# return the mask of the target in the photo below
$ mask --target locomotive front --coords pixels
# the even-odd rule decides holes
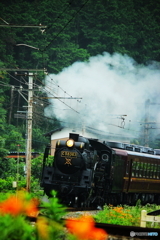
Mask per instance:
[[[83,142],[76,142],[72,139],[68,139],[67,141],[63,141],[61,140],[57,141],[56,148],[56,150],[54,160],[54,165],[61,173],[66,174],[75,174],[80,170],[85,169],[85,162],[82,153],[84,149],[85,145],[85,143]]]
[[[86,203],[86,201],[90,193],[92,186],[92,178],[91,163],[93,159],[93,155],[89,149],[89,143],[88,139],[82,137],[77,134],[70,134],[68,141],[59,140],[57,141],[55,150],[54,159],[52,166],[47,166],[45,165],[43,169],[43,173],[41,185],[44,189],[45,193],[49,196],[52,189],[57,190],[58,196],[62,203],[66,204],[68,206],[73,206]]]

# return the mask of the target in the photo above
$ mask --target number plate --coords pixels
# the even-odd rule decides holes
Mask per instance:
[[[77,152],[63,151],[61,153],[61,157],[77,157]]]

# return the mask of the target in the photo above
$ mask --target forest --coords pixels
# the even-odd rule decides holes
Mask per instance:
[[[17,145],[20,151],[25,151],[26,141],[26,118],[15,117],[17,113],[25,115],[27,102],[28,75],[20,69],[37,69],[37,73],[34,79],[34,86],[33,123],[33,138],[32,147],[33,151],[43,152],[45,145],[50,141],[43,135],[63,125],[55,115],[47,118],[44,114],[45,107],[49,105],[46,92],[41,90],[44,85],[45,72],[50,73],[58,74],[65,68],[78,61],[87,62],[90,57],[106,52],[110,54],[118,53],[129,56],[134,59],[136,63],[145,66],[153,62],[160,63],[160,45],[159,41],[160,37],[160,0],[125,0],[121,1],[117,0],[44,0],[1,0],[0,3],[0,106],[0,160],[10,151],[17,151]],[[160,140],[153,147],[160,148]]]

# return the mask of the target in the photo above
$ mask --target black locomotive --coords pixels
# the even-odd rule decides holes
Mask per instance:
[[[102,206],[105,204],[110,204],[114,205],[121,204],[127,204],[134,205],[139,198],[143,204],[148,203],[155,203],[160,204],[160,150],[156,150],[146,147],[116,142],[102,142],[97,139],[85,138],[77,134],[70,133],[69,139],[66,141],[58,140],[56,144],[54,159],[51,163],[48,163],[48,159],[50,151],[50,147],[48,146],[45,151],[43,162],[43,166],[41,182],[41,188],[42,186],[46,195],[50,196],[51,190],[56,190],[62,203],[68,206]]]

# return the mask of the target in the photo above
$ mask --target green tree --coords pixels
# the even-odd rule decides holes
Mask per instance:
[[[80,1],[76,0],[72,1],[64,0],[59,1],[55,0],[35,0],[31,1],[25,0],[21,0],[7,1],[1,0],[0,4],[1,14],[0,22],[8,27],[0,28],[0,57],[1,55],[0,67],[7,68],[46,68],[49,73],[59,73],[63,68],[67,67],[76,61],[87,61],[90,56],[94,56],[103,52],[127,54],[139,63],[146,64],[151,61],[160,61],[160,50],[159,46],[160,30],[160,1],[158,0],[125,0],[121,1],[117,0],[92,0],[88,1],[84,0]],[[28,79],[8,73],[0,72],[0,80],[3,85],[0,91],[0,125],[1,141],[3,145],[1,152],[6,149],[13,150],[15,147],[12,140],[20,141],[23,150],[25,146],[26,124],[26,120],[20,119],[15,119],[13,114],[22,109],[26,102],[15,90],[14,94],[13,109],[11,109],[11,102],[10,90],[11,85],[16,86],[22,85],[23,88],[27,88]],[[33,148],[39,151],[44,146],[41,142],[45,142],[44,138],[39,136],[49,131],[56,128],[58,124],[56,118],[50,119],[44,118],[44,108],[42,108],[34,106],[33,125]],[[14,28],[8,26],[8,23],[20,25],[47,25],[46,29],[20,27]],[[35,87],[44,85],[44,75],[42,73],[37,76],[35,83]],[[34,94],[37,103],[37,99],[46,94],[40,94],[41,90],[39,93]],[[11,123],[15,128],[7,125],[7,123]],[[35,47],[36,49],[25,46],[27,45]],[[16,44],[26,44],[19,46]],[[37,138],[40,138],[39,144]]]
[[[32,175],[34,179],[38,179],[39,180],[41,176],[42,170],[43,156],[43,154],[40,154],[37,158],[33,158],[32,161],[32,165],[31,169],[32,173],[30,174]]]

